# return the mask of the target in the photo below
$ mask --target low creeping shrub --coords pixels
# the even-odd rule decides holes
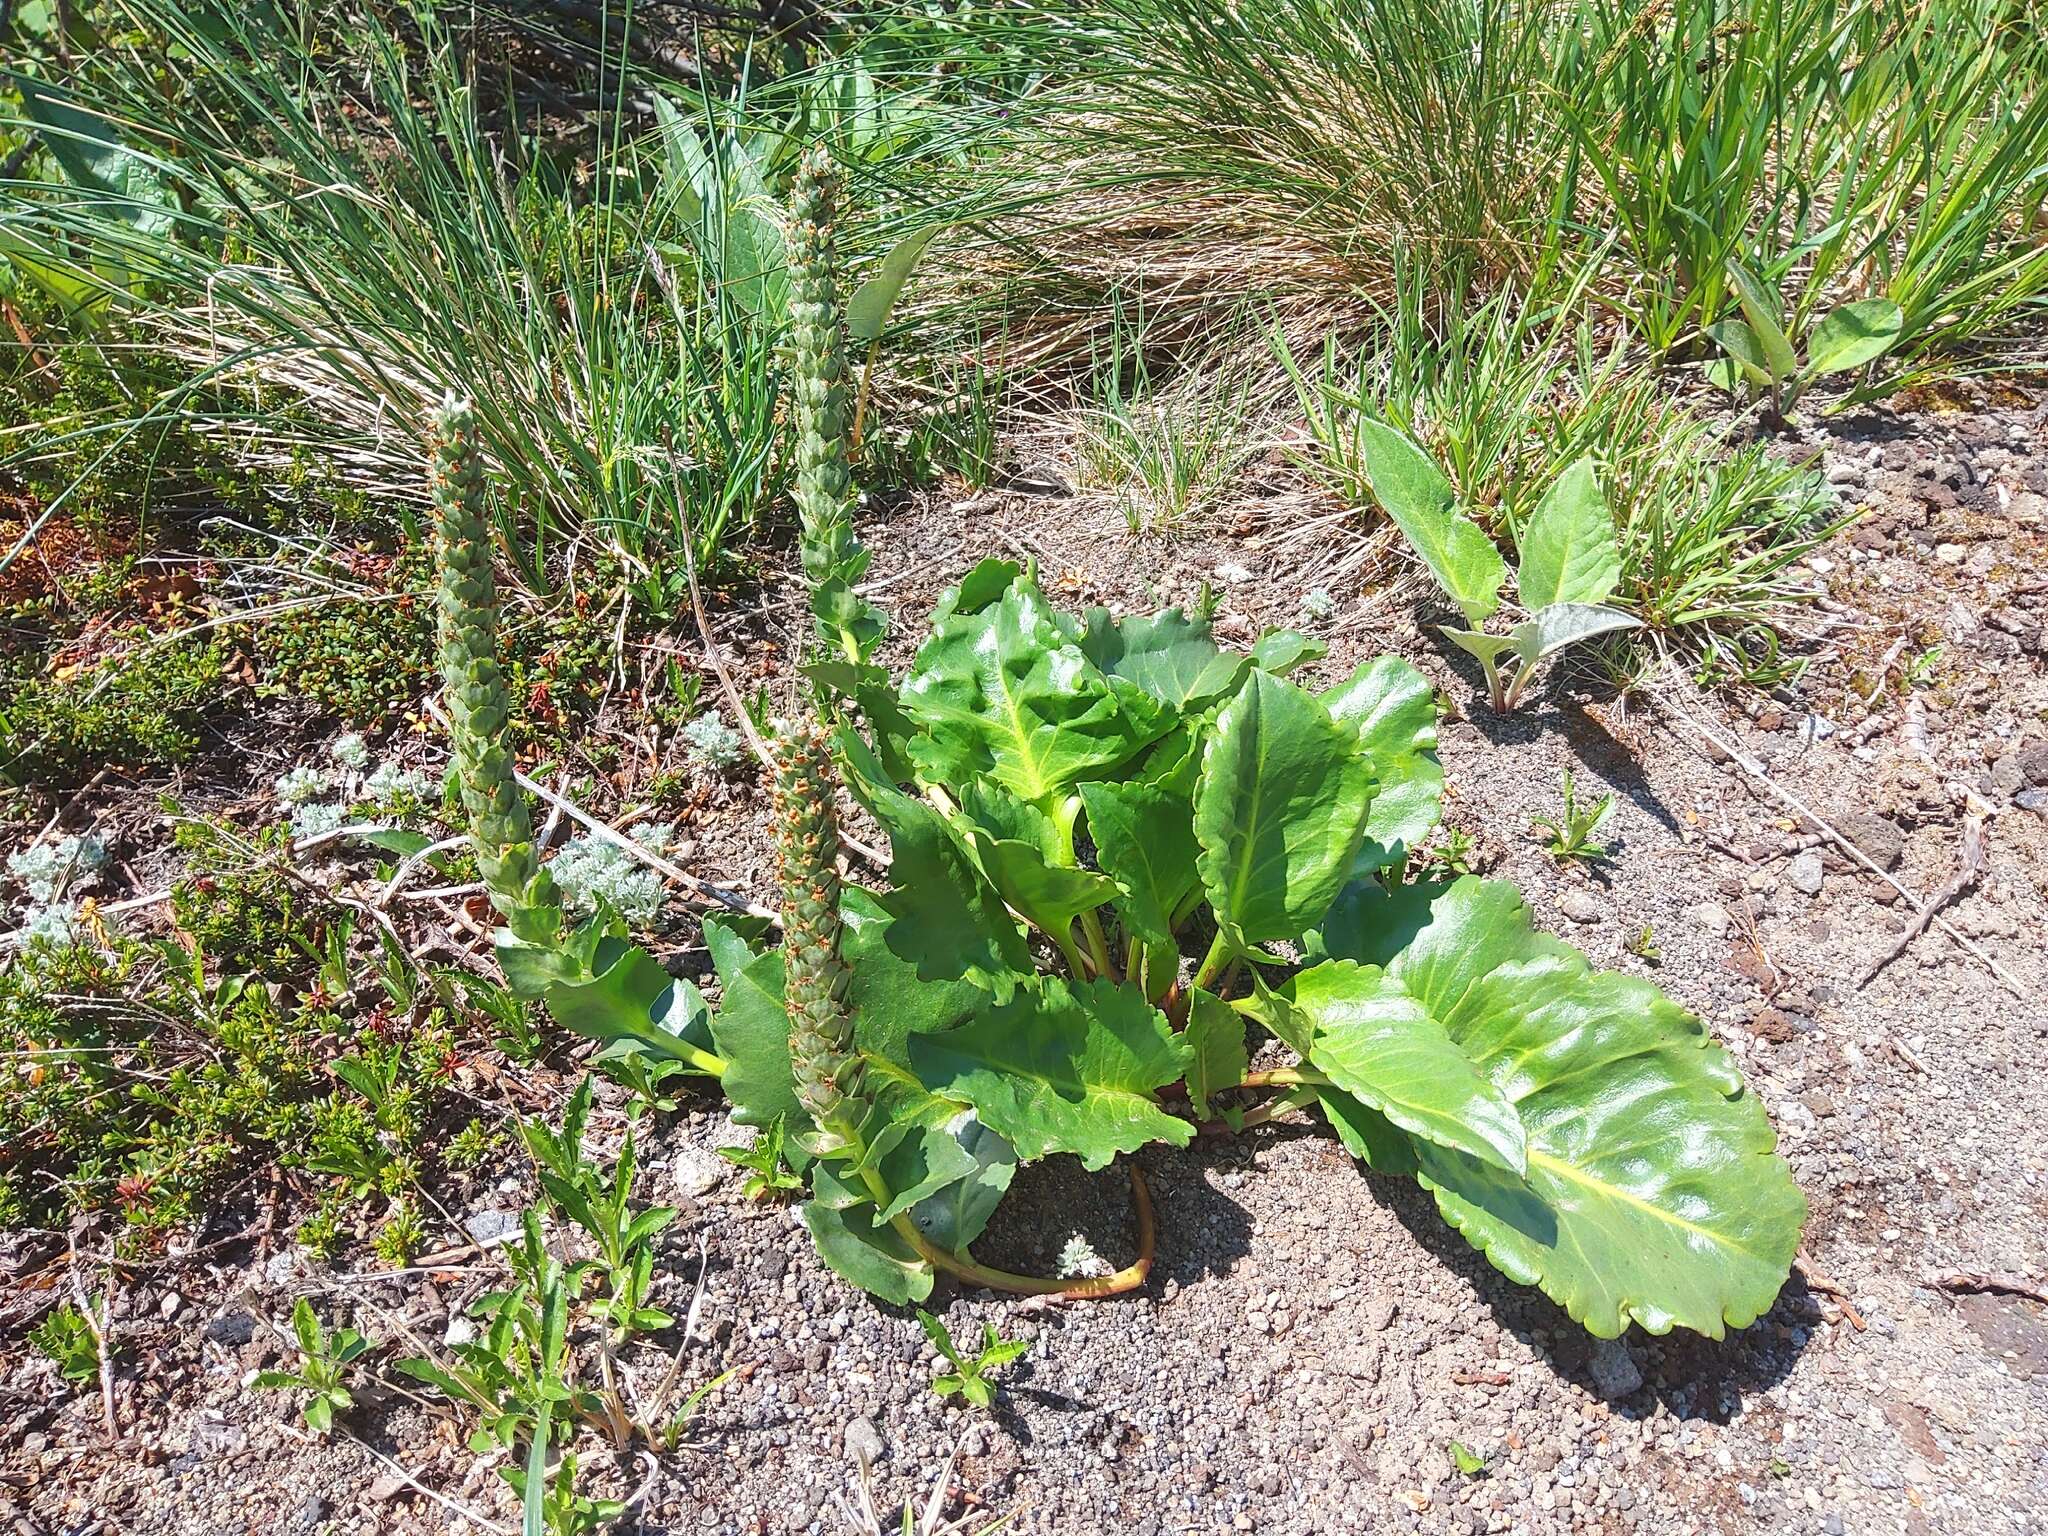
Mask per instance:
[[[1133,1166],[1139,1257],[1107,1277],[1047,1280],[989,1269],[970,1255],[1021,1163],[1065,1153],[1098,1170],[1155,1142],[1187,1146],[1200,1123],[1315,1105],[1345,1148],[1379,1172],[1417,1177],[1452,1224],[1511,1279],[1539,1287],[1597,1336],[1685,1326],[1715,1338],[1762,1315],[1788,1274],[1806,1210],[1761,1107],[1701,1023],[1641,979],[1593,971],[1582,954],[1536,929],[1513,885],[1473,878],[1408,883],[1400,871],[1440,815],[1434,700],[1422,676],[1398,657],[1375,658],[1320,692],[1289,679],[1319,648],[1281,631],[1236,654],[1181,610],[1127,618],[1056,610],[1029,568],[986,559],[940,596],[925,639],[900,680],[873,661],[882,617],[853,592],[865,561],[846,519],[843,388],[823,166],[806,161],[795,234],[800,517],[818,635],[816,718],[783,726],[772,749],[783,943],[763,948],[735,921],[703,923],[723,991],[717,1012],[602,916],[568,930],[505,749],[483,487],[461,404],[443,410],[432,482],[443,556],[442,647],[453,739],[480,868],[504,924],[496,943],[508,983],[576,1032],[715,1075],[742,1123],[800,1126],[788,1149],[810,1188],[797,1213],[827,1265],[884,1301],[923,1301],[939,1273],[1011,1291],[1099,1297],[1143,1285],[1153,1245],[1149,1198]],[[841,781],[889,837],[888,874],[872,889],[841,877],[837,793]],[[1255,1026],[1293,1054],[1289,1067],[1250,1071]],[[1279,1097],[1242,1114],[1236,1096],[1271,1090]]]

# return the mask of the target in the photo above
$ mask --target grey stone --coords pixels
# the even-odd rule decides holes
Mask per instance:
[[[1818,895],[1822,888],[1824,876],[1823,864],[1818,852],[1809,850],[1794,857],[1787,868],[1787,879],[1794,889],[1808,896]]]
[[[1625,1397],[1643,1386],[1644,1380],[1640,1368],[1625,1347],[1615,1340],[1600,1340],[1595,1343],[1589,1356],[1588,1367],[1595,1389],[1602,1397],[1610,1400]]]
[[[1603,914],[1599,903],[1587,892],[1580,890],[1571,890],[1559,899],[1558,906],[1563,915],[1575,923],[1590,924],[1599,921]]]
[[[685,1145],[676,1155],[673,1165],[675,1183],[682,1192],[693,1197],[706,1194],[722,1180],[729,1166],[713,1153]]]
[[[239,1347],[248,1344],[254,1335],[255,1323],[251,1313],[238,1309],[226,1312],[210,1320],[202,1331],[208,1341],[234,1347]]]
[[[884,1459],[887,1453],[882,1437],[873,1423],[867,1417],[856,1417],[847,1424],[844,1433],[844,1443],[847,1454],[858,1463],[872,1465]]]

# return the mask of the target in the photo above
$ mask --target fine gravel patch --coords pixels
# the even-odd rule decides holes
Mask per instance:
[[[1442,1222],[1425,1191],[1365,1173],[1307,1116],[1140,1157],[1158,1215],[1158,1264],[1143,1292],[1112,1301],[1053,1307],[942,1289],[931,1303],[960,1338],[986,1322],[1033,1343],[986,1414],[931,1393],[932,1349],[911,1313],[879,1307],[824,1271],[785,1207],[748,1203],[712,1149],[748,1137],[700,1097],[647,1134],[648,1196],[683,1208],[662,1241],[665,1305],[686,1307],[705,1251],[700,1337],[680,1346],[687,1381],[734,1369],[673,1456],[584,1457],[592,1481],[644,1493],[630,1529],[729,1535],[840,1531],[865,1464],[883,1510],[924,1498],[956,1448],[954,1516],[1030,1533],[1741,1531],[2039,1533],[2048,1500],[2048,1307],[2014,1294],[1941,1289],[1940,1271],[2048,1274],[2048,1010],[2043,631],[2048,608],[2048,469],[2041,407],[2023,398],[1968,394],[1853,415],[1795,444],[1866,517],[1812,564],[1816,661],[1804,678],[1738,714],[1669,677],[1619,702],[1561,679],[1506,719],[1489,715],[1473,669],[1411,618],[1340,635],[1317,674],[1333,678],[1380,649],[1408,655],[1464,714],[1442,722],[1447,821],[1473,836],[1478,868],[1519,882],[1538,918],[1607,967],[1647,976],[1705,1019],[1767,1105],[1811,1211],[1804,1263],[1767,1316],[1733,1336],[1591,1339],[1538,1293],[1505,1281]],[[5,1528],[25,1532],[414,1532],[462,1528],[393,1469],[511,1529],[514,1501],[443,1411],[368,1391],[346,1421],[363,1440],[312,1441],[283,1397],[245,1392],[245,1373],[280,1358],[274,1332],[300,1292],[376,1337],[441,1339],[489,1265],[357,1281],[297,1257],[200,1254],[127,1276],[118,1308],[129,1351],[118,1388],[129,1444],[107,1451],[96,1384],[76,1391],[12,1341],[0,1361]],[[983,553],[1033,553],[1056,598],[1132,609],[1220,590],[1222,631],[1299,622],[1300,589],[1263,582],[1255,537],[1131,541],[1108,500],[997,495],[919,503],[865,529],[906,649],[934,588]],[[1045,1270],[1077,1235],[1113,1265],[1135,1242],[1126,1179],[1059,1161],[1027,1169],[980,1250],[992,1263]],[[1987,862],[1945,916],[2026,990],[2023,1000],[1937,928],[1857,986],[1912,916],[1904,900],[1739,766],[1729,746],[1918,894],[1950,881],[1966,814],[1986,816]],[[1616,794],[1608,861],[1559,869],[1529,830],[1570,768],[1582,798]],[[458,1196],[476,1213],[515,1208],[528,1191],[511,1169]],[[762,858],[719,846],[721,874],[766,890]],[[1932,652],[1916,685],[1902,688],[1901,665]]]

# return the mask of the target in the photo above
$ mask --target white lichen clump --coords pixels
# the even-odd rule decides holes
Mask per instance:
[[[361,772],[368,766],[369,758],[368,749],[362,734],[355,732],[349,732],[336,739],[330,748],[330,755],[339,766],[352,772]]]
[[[547,867],[571,911],[585,915],[597,911],[601,902],[607,904],[632,925],[647,926],[660,912],[663,892],[662,878],[611,840],[594,836],[578,836],[564,845]],[[664,855],[675,843],[674,829],[669,823],[652,823],[629,833],[633,841],[656,855]]]
[[[382,805],[401,798],[425,800],[436,788],[432,775],[424,770],[406,768],[394,760],[381,762],[364,780],[362,790],[364,797]]]
[[[30,904],[38,907],[51,902],[64,890],[76,891],[91,884],[110,857],[104,843],[95,833],[65,836],[16,852],[8,857],[8,874],[23,881]]]
[[[90,832],[43,842],[9,855],[6,873],[22,882],[28,902],[12,941],[22,949],[42,940],[61,947],[76,940],[77,893],[96,883],[98,872],[109,862],[109,853],[102,839]]]
[[[1062,1248],[1056,1260],[1056,1271],[1061,1278],[1076,1279],[1105,1277],[1112,1272],[1109,1266],[1094,1249],[1085,1236],[1077,1232],[1070,1236]]]
[[[275,792],[281,804],[292,807],[303,806],[325,794],[333,785],[327,774],[309,765],[298,765],[275,780]]]
[[[725,723],[719,711],[713,710],[695,718],[683,727],[681,734],[691,755],[713,769],[724,771],[737,766],[745,755],[745,740],[739,731]]]
[[[1303,595],[1300,602],[1300,614],[1306,622],[1321,624],[1329,622],[1336,614],[1336,601],[1327,587],[1317,586]]]

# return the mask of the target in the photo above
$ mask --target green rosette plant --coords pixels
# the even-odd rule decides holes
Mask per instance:
[[[809,1128],[788,1149],[808,1189],[798,1214],[827,1265],[894,1304],[923,1300],[938,1274],[1013,1290],[1104,1296],[1145,1283],[1153,1232],[1144,1184],[1131,1164],[1140,1252],[1124,1271],[1087,1281],[996,1272],[971,1256],[1020,1164],[1065,1155],[1096,1171],[1152,1145],[1187,1146],[1202,1125],[1241,1130],[1293,1106],[1316,1110],[1348,1151],[1379,1173],[1418,1179],[1452,1225],[1516,1282],[1537,1286],[1595,1335],[1686,1327],[1715,1338],[1762,1315],[1788,1275],[1806,1212],[1762,1108],[1700,1022],[1641,979],[1603,972],[1534,924],[1507,882],[1409,880],[1410,853],[1437,823],[1442,789],[1433,691],[1406,661],[1381,656],[1321,690],[1295,680],[1321,648],[1281,630],[1236,653],[1181,610],[1131,617],[1056,609],[1028,567],[990,558],[941,595],[910,666],[894,678],[871,660],[873,630],[842,646],[820,603],[822,658],[811,670],[830,719],[785,727],[773,749],[782,940],[712,916],[703,925],[721,991],[717,1010],[600,920],[550,945],[512,928],[519,860],[492,864],[505,967],[572,1029],[715,1074],[741,1123]],[[888,869],[872,886],[842,877],[836,821],[842,786],[887,834]],[[471,805],[479,837],[501,830],[495,797]],[[1286,1066],[1249,1070],[1264,1037],[1285,1048]]]

